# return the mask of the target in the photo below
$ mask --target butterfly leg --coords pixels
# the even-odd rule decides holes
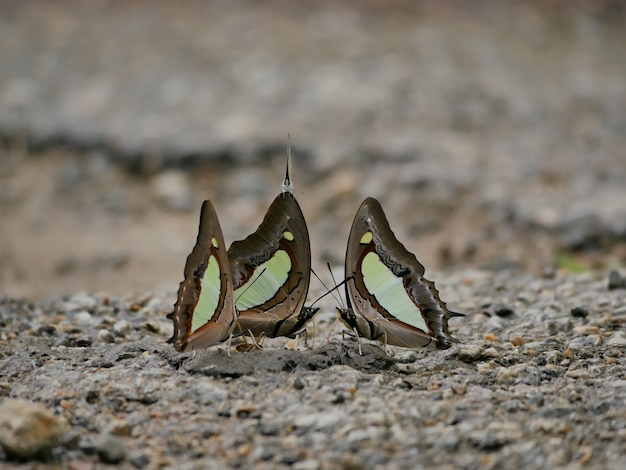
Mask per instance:
[[[331,325],[330,325],[326,340],[327,345],[329,342],[330,344],[330,337],[333,329],[335,325],[339,320],[340,319],[336,318],[335,319]]]
[[[305,348],[308,347],[308,329],[304,328],[300,330],[285,336],[286,337],[296,341],[293,347],[295,349],[297,349],[297,341],[300,336],[303,335],[305,339]],[[290,345],[294,342],[289,342]]]
[[[243,343],[240,344],[235,347],[235,350],[239,352],[248,352],[255,349],[263,349],[261,345],[262,341],[265,337],[263,332],[259,337],[258,341],[250,330],[246,330],[235,337],[240,337],[243,339]],[[251,344],[245,339],[249,335],[251,342]]]
[[[232,332],[229,336],[228,342],[227,345],[227,355],[230,359],[231,355],[231,348],[233,336]]]
[[[262,345],[261,344],[263,341],[265,337],[265,333],[264,332],[260,334],[258,339],[252,334],[251,330],[246,331],[250,334],[250,337],[253,344],[258,350],[262,349]]]
[[[358,347],[358,351],[360,356],[362,356],[361,342],[360,339],[358,332],[356,328],[353,328],[352,331],[354,332]]]
[[[302,335],[304,338],[304,347],[307,348],[308,348],[308,331],[306,328],[302,330],[298,333],[302,333]],[[297,345],[297,338],[296,340],[296,347]],[[300,336],[298,334],[298,336],[296,338]]]
[[[311,349],[314,349],[315,343],[314,345],[316,334],[316,327],[315,320],[313,317],[312,322],[313,329],[312,342]],[[305,348],[307,345],[307,337],[305,332]]]
[[[391,357],[395,356],[394,355],[393,351],[387,349],[388,343],[388,338],[386,330],[383,334],[384,334],[384,350],[385,354]]]
[[[359,352],[359,355],[362,355],[360,339],[358,332],[355,327],[354,329],[348,330],[342,330],[342,340],[345,341],[345,337],[346,335],[350,337],[355,339],[357,343]]]

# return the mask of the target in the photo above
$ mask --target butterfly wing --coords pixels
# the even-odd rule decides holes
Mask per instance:
[[[302,212],[294,196],[288,190],[276,197],[270,206],[263,221],[256,231],[243,240],[234,242],[228,250],[228,254],[234,286],[234,293],[236,305],[239,312],[239,326],[242,331],[250,331],[256,336],[263,334],[269,337],[288,336],[300,330],[312,315],[308,310],[303,308],[308,291],[310,279],[311,259],[309,234]],[[287,177],[283,187],[289,182]]]
[[[340,311],[340,318],[349,328],[354,329],[362,336],[402,347],[429,347],[447,350],[455,340],[448,334],[448,319],[459,314],[449,311],[432,282],[423,277],[425,271],[423,265],[398,241],[390,228],[380,203],[375,198],[366,198],[357,212],[350,232],[346,256],[346,276],[351,277],[346,284],[346,294],[349,308]]]
[[[224,241],[218,218],[212,203],[208,200],[202,204],[198,235],[195,246],[187,259],[184,271],[184,281],[180,283],[177,300],[172,313],[167,316],[174,322],[174,336],[169,340],[179,352],[209,347],[227,339],[233,331],[237,316],[234,302],[232,280]]]

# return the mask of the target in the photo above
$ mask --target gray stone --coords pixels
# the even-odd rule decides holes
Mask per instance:
[[[626,277],[621,276],[619,272],[615,270],[611,270],[609,274],[608,287],[609,290],[622,289],[626,288]]]
[[[127,336],[133,328],[131,323],[128,321],[124,320],[120,320],[113,325],[113,331],[114,331],[116,335],[123,337]]]
[[[457,351],[457,355],[460,360],[464,362],[471,363],[479,360],[485,349],[484,346],[476,344],[460,345]]]
[[[607,342],[607,346],[611,346],[615,347],[624,348],[626,347],[626,334],[622,331],[617,331]]]
[[[115,342],[115,338],[113,334],[108,330],[104,329],[102,329],[98,331],[97,336],[97,341],[103,343],[113,343]]]
[[[97,301],[91,296],[85,293],[79,293],[74,295],[70,298],[70,302],[74,303],[80,308],[90,311],[94,309],[97,305]]]
[[[93,323],[93,317],[89,312],[85,311],[80,311],[75,314],[74,319],[77,325],[88,325],[92,323]]]
[[[337,424],[342,421],[344,417],[344,413],[337,411],[330,411],[328,412],[323,412],[313,413],[301,416],[294,420],[294,425],[298,428],[317,430],[327,430],[332,428]]]
[[[64,418],[56,416],[41,404],[18,399],[6,399],[0,406],[0,445],[9,457],[24,460],[31,460],[47,456],[61,441],[68,430],[67,423]]]
[[[97,446],[96,452],[101,462],[109,464],[118,464],[124,461],[127,456],[127,449],[120,439],[110,435],[106,435]]]
[[[572,308],[570,311],[571,316],[575,318],[585,318],[589,315],[589,311],[584,307],[579,306],[579,307]]]

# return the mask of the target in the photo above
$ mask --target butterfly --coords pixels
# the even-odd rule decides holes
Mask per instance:
[[[202,207],[198,237],[194,248],[187,259],[184,275],[185,279],[180,285],[174,311],[167,316],[174,321],[174,335],[169,341],[180,351],[209,347],[229,338],[235,329],[241,333],[249,333],[256,337],[292,336],[300,332],[319,309],[304,306],[310,284],[311,258],[309,234],[303,214],[294,196],[290,170],[291,155],[289,147],[285,178],[281,186],[281,192],[272,203],[258,229],[244,240],[235,241],[226,252],[218,219],[212,204],[207,199]]]
[[[207,199],[202,206],[199,225],[199,231],[195,246],[187,258],[184,271],[184,279],[180,284],[174,310],[167,317],[174,321],[174,335],[167,341],[174,344],[175,349],[181,352],[209,347],[230,338],[238,317],[238,313],[235,307],[231,274],[224,239],[216,212],[212,203]]]
[[[425,347],[436,349],[447,349],[456,341],[448,332],[448,320],[453,317],[465,315],[449,311],[432,282],[423,277],[425,272],[424,266],[396,238],[378,201],[372,197],[366,199],[358,210],[350,231],[345,262],[347,308],[338,309],[339,319],[358,336],[369,339],[382,341],[386,344],[410,348]]]
[[[265,336],[272,338],[279,336],[293,336],[301,331],[319,309],[304,306],[310,284],[311,262],[310,241],[305,219],[298,203],[293,194],[293,186],[290,174],[290,150],[288,150],[286,171],[280,194],[272,202],[262,222],[255,232],[243,240],[233,242],[228,251],[228,255],[233,282],[236,307],[239,312],[238,329],[242,332],[249,332],[256,337]]]

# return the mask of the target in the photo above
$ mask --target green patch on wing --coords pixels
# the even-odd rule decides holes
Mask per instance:
[[[248,310],[263,304],[274,297],[277,291],[285,284],[292,266],[289,256],[284,250],[278,250],[268,261],[257,267],[248,281],[234,292],[235,298],[236,308],[240,311]]]
[[[192,333],[202,326],[212,318],[219,303],[221,282],[220,277],[220,271],[219,264],[215,256],[209,256],[208,265],[201,281],[201,286],[200,295],[193,314],[191,333]]]
[[[369,292],[375,296],[379,304],[383,306],[389,313],[399,320],[405,323],[427,332],[428,329],[419,309],[413,302],[404,288],[402,278],[395,276],[374,252],[369,252],[363,260],[361,269],[364,279],[365,285]]]

